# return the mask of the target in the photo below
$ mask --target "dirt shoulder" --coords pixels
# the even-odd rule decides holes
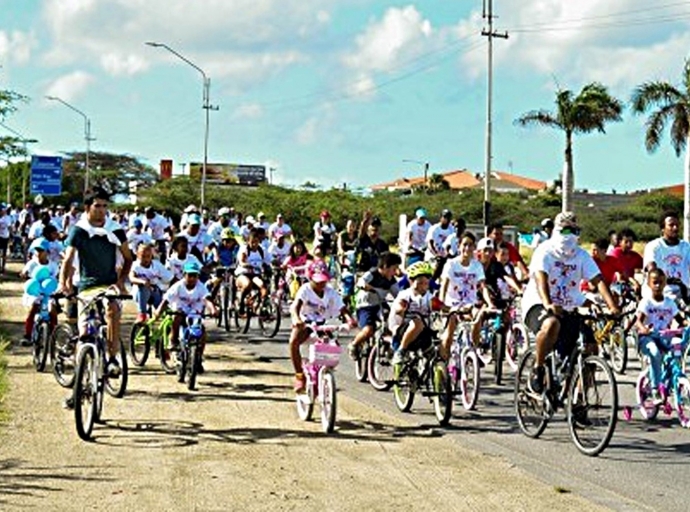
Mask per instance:
[[[0,433],[0,510],[22,510],[47,507],[53,510],[271,510],[531,510],[597,510],[592,504],[579,497],[558,492],[499,459],[467,450],[443,438],[441,429],[413,426],[400,417],[383,414],[340,393],[336,435],[325,436],[316,422],[304,423],[297,420],[290,384],[290,374],[275,362],[255,357],[226,339],[209,345],[205,374],[200,379],[198,392],[189,392],[150,361],[145,369],[132,371],[126,398],[118,401],[107,396],[103,413],[108,422],[95,430],[95,443],[81,442],[75,433],[73,414],[60,408],[66,392],[58,386],[50,373],[39,374],[33,369],[27,348],[12,348],[7,353],[11,389],[6,400],[11,417]],[[24,313],[19,306],[20,282],[4,280],[0,285],[0,301],[9,315],[5,328],[17,334]]]

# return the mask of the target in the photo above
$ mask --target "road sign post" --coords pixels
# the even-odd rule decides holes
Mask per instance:
[[[30,191],[31,195],[56,196],[62,193],[62,157],[51,157],[39,156],[33,155],[31,162],[31,174]]]

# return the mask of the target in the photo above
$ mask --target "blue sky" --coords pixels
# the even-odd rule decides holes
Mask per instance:
[[[44,99],[45,94],[61,97],[91,117],[94,150],[135,154],[156,167],[160,158],[172,158],[177,163],[202,160],[203,142],[202,80],[198,72],[162,49],[144,46],[145,40],[166,43],[204,69],[211,78],[211,101],[221,109],[211,114],[210,162],[268,163],[277,167],[276,182],[298,184],[310,179],[326,186],[343,183],[361,186],[419,174],[419,165],[401,162],[404,158],[430,162],[432,172],[465,167],[477,172],[483,171],[486,91],[486,39],[481,37],[481,0],[431,0],[402,2],[369,0],[0,0],[0,87],[28,95],[32,100],[4,122],[29,137],[40,140],[33,152],[45,154],[84,149],[82,118],[64,106]],[[578,90],[588,81],[602,81],[621,99],[627,100],[634,85],[659,78],[678,84],[690,43],[690,1],[654,0],[494,0],[498,29],[509,31],[511,39],[495,41],[494,168],[549,181],[562,170],[563,137],[559,132],[515,127],[514,118],[534,108],[551,108],[557,86]],[[671,150],[667,138],[658,152],[649,156],[643,146],[644,120],[626,112],[624,122],[610,126],[606,135],[593,134],[575,139],[575,187],[593,190],[630,190],[681,183],[683,163]]]

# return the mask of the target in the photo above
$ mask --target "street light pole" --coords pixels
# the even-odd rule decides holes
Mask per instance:
[[[203,159],[201,180],[200,197],[201,208],[205,207],[205,194],[207,173],[208,157],[208,151],[210,124],[210,110],[219,110],[219,106],[212,106],[210,103],[210,79],[202,69],[187,58],[166,44],[155,42],[145,42],[146,45],[156,48],[162,48],[168,51],[198,71],[202,75],[203,81],[203,103],[202,107],[205,111],[204,155]]]
[[[27,144],[39,142],[35,139],[26,139],[23,135],[12,128],[1,122],[0,121],[0,125],[11,133],[20,138],[23,145],[23,151],[26,159],[28,157]],[[27,176],[26,165],[22,172],[22,204],[26,204],[26,180]]]
[[[423,166],[424,176],[423,180],[424,179],[423,183],[425,191],[428,191],[428,174],[430,163],[417,160],[407,159],[406,159],[401,160],[405,163],[414,163]]]
[[[91,125],[89,117],[83,112],[67,102],[58,97],[52,96],[46,96],[46,99],[59,102],[83,117],[85,125],[86,155],[85,153],[85,170],[84,193],[85,197],[89,189],[90,173],[90,141],[95,140],[91,136]]]

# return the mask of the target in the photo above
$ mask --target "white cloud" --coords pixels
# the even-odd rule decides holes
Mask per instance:
[[[335,119],[335,111],[333,105],[327,103],[315,113],[308,118],[295,132],[295,139],[298,144],[305,146],[313,145],[318,142],[322,142],[326,139],[333,141],[338,141],[338,136],[332,132]]]
[[[109,53],[102,56],[100,61],[102,66],[105,71],[114,76],[121,75],[133,75],[149,68],[149,66],[145,59],[140,56],[131,54],[129,55],[125,55],[114,53]]]
[[[12,62],[19,64],[25,64],[30,60],[32,51],[37,45],[37,41],[35,35],[31,32],[11,31],[13,32],[0,31],[0,60]]]
[[[54,96],[66,101],[70,101],[80,96],[90,84],[94,81],[94,77],[89,73],[82,71],[76,71],[60,77],[50,84],[46,91],[46,96]]]
[[[233,117],[237,119],[255,119],[259,118],[263,116],[264,111],[263,107],[259,104],[253,103],[247,103],[239,106],[235,111]]]

